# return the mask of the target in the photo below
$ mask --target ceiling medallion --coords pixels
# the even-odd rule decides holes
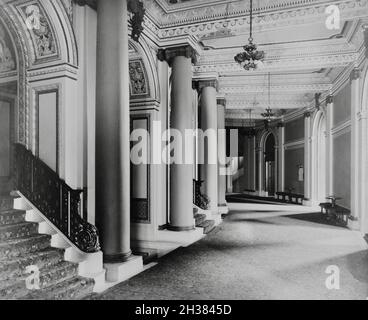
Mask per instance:
[[[235,61],[241,65],[244,69],[248,71],[257,69],[259,67],[263,67],[263,61],[265,57],[264,51],[257,51],[257,45],[253,43],[253,0],[250,0],[250,32],[249,43],[243,47],[244,52],[238,54],[234,57]]]
[[[269,72],[268,77],[268,107],[266,110],[266,112],[261,114],[266,119],[265,121],[269,122],[267,123],[271,122],[272,118],[275,117],[275,114],[271,108],[271,75]]]

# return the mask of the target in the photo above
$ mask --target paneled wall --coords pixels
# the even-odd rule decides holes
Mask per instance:
[[[58,101],[58,91],[56,90],[37,92],[37,113],[36,117],[37,123],[37,152],[40,159],[56,172],[58,172]]]
[[[299,118],[285,124],[285,187],[285,191],[289,189],[293,189],[293,192],[304,194],[304,181],[300,179],[299,170],[300,166],[304,168],[304,155],[305,157],[304,145],[305,127],[304,116]]]
[[[333,127],[332,131],[333,151],[333,157],[332,161],[333,171],[333,193],[337,196],[342,198],[338,203],[347,208],[351,208],[351,128],[350,124],[351,112],[351,86],[349,81],[334,97],[334,104],[332,112],[333,114]]]
[[[286,149],[285,152],[285,190],[289,189],[293,189],[293,192],[297,193],[304,194],[304,181],[299,180],[299,167],[304,165],[304,146],[294,149]]]
[[[333,180],[334,194],[344,199],[339,200],[339,204],[347,208],[350,208],[351,194],[351,188],[350,184],[351,178],[351,132],[347,132],[341,135],[334,136],[333,159]]]
[[[10,176],[10,147],[11,131],[10,133],[11,127],[11,102],[4,100],[0,100],[0,179]]]

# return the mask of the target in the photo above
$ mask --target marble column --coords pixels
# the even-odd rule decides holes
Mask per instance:
[[[368,118],[367,93],[365,92],[359,114],[360,143],[360,162],[361,166],[360,179],[360,200],[361,222],[361,232],[366,235],[366,239],[368,239],[368,201],[367,197],[368,185],[368,147],[367,149],[368,141]],[[364,24],[362,27],[365,41],[365,54],[367,60],[368,58],[368,24]],[[364,84],[363,91],[364,92],[366,88],[366,84]],[[366,82],[366,78],[365,76],[364,82]]]
[[[184,142],[185,130],[192,130],[192,63],[195,63],[196,53],[192,47],[188,46],[179,47],[159,50],[158,55],[159,60],[168,62],[172,69],[171,84],[171,109],[170,128],[180,132]],[[186,231],[194,229],[193,208],[193,164],[185,163],[185,145],[183,142],[183,163],[174,163],[170,165],[170,224],[169,229],[173,231]]]
[[[359,160],[359,131],[358,114],[360,111],[360,70],[356,68],[352,71],[350,79],[351,83],[351,196],[351,213],[352,217],[358,219],[361,212],[359,206],[360,199],[359,190],[359,183],[361,166]]]
[[[311,128],[311,113],[307,111],[304,115],[305,127],[304,161],[304,197],[307,201],[311,201],[312,196],[311,192],[312,188],[312,177],[311,170],[312,156],[311,147],[312,143]]]
[[[105,262],[124,262],[131,256],[130,241],[130,137],[129,100],[129,86],[128,23],[127,0],[97,0],[98,27],[97,34],[97,74],[96,99],[96,224],[99,230]]]
[[[333,110],[334,98],[332,95],[328,95],[326,102],[326,189],[327,195],[333,195],[333,138],[332,134],[333,122]]]
[[[204,163],[202,166],[202,178],[204,182],[204,193],[209,197],[210,203],[210,211],[217,213],[218,211],[218,156],[217,135],[218,133],[217,128],[218,124],[217,113],[217,87],[218,85],[217,80],[210,80],[206,81],[201,81],[199,84],[201,95],[201,127],[206,137],[204,147]]]
[[[218,177],[218,205],[220,209],[227,207],[226,198],[226,139],[225,124],[225,120],[226,100],[223,98],[219,98],[217,101],[217,123],[219,132],[218,137],[218,154],[219,158]]]

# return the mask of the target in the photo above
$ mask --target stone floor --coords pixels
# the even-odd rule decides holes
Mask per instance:
[[[113,288],[99,296],[95,299],[212,299],[364,299],[368,298],[368,257],[367,244],[358,233],[345,229],[309,221],[306,207],[297,206],[251,204],[230,204],[231,211],[221,226],[201,241],[187,248],[180,248],[160,260],[159,264],[132,279]],[[331,264],[340,268],[340,290],[328,290],[325,283],[328,276],[326,270]]]

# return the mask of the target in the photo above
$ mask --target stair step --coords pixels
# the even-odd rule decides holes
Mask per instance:
[[[38,231],[38,224],[34,223],[24,222],[22,223],[12,224],[8,225],[0,226],[0,241],[4,241],[33,235],[37,233]]]
[[[145,248],[133,248],[132,250],[133,254],[138,256],[142,256],[143,260],[143,263],[146,265],[151,263],[157,260],[158,259],[158,255],[157,250],[153,249]]]
[[[0,226],[8,225],[12,224],[16,224],[20,223],[25,222],[25,211],[11,209],[9,210],[2,210],[0,213]]]
[[[10,196],[0,196],[0,212],[10,210],[14,208],[14,197]]]
[[[94,281],[93,279],[88,279],[76,276],[68,280],[61,282],[54,286],[41,290],[34,291],[21,298],[27,300],[78,300],[83,298],[93,293]]]
[[[204,214],[197,214],[193,217],[195,218],[195,222],[196,226],[198,226],[203,223],[206,219],[207,216]]]
[[[7,280],[13,278],[20,278],[27,277],[26,268],[29,266],[37,266],[39,270],[46,267],[53,266],[63,261],[64,255],[64,250],[57,249],[51,248],[43,250],[10,260],[6,260],[0,264],[0,281]]]
[[[78,275],[78,265],[63,261],[55,266],[51,266],[44,268],[40,270],[40,290],[55,286],[62,282],[75,277]],[[18,299],[31,293],[26,286],[25,278],[23,279],[11,279],[7,281],[2,281],[0,284],[0,299],[5,298]]]
[[[8,241],[0,242],[0,261],[7,259],[7,260],[26,255],[27,254],[34,253],[38,251],[43,250],[50,247],[51,236],[47,235],[36,234],[31,236],[9,240]]]
[[[204,229],[203,232],[204,234],[208,234],[215,229],[215,221],[213,220],[207,220],[205,221],[197,227],[203,228]]]

